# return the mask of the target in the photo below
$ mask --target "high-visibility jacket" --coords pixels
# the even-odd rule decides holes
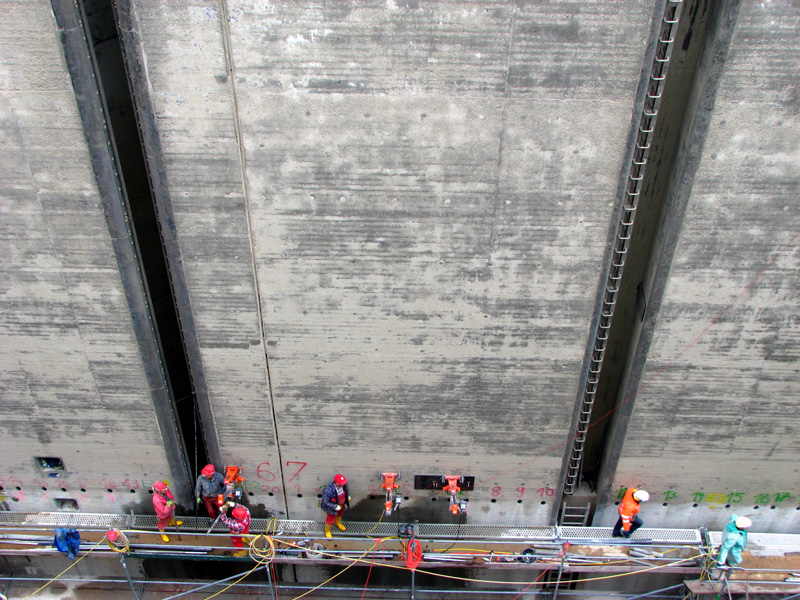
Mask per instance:
[[[630,530],[632,520],[640,510],[640,503],[632,497],[637,490],[637,488],[628,488],[619,507],[619,514],[622,520],[623,530],[627,532]]]

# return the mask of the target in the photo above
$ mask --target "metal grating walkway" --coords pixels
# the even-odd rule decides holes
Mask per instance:
[[[115,528],[129,528],[129,524],[132,517],[123,515],[66,512],[46,513],[34,513],[0,512],[0,524],[24,526],[29,525],[50,527]]]
[[[612,528],[568,526],[560,527],[528,527],[493,525],[417,523],[417,537],[425,539],[456,539],[531,540],[552,541],[569,540],[598,543],[605,541],[620,542],[611,536]],[[55,513],[36,513],[0,512],[0,524],[22,526],[99,528],[103,529],[111,527],[136,530],[157,530],[157,520],[154,515],[119,515],[59,512]],[[251,533],[274,532],[294,536],[320,537],[325,529],[322,521],[298,520],[277,520],[256,518],[251,521]],[[632,540],[651,540],[655,542],[699,544],[702,540],[699,530],[642,528],[633,533]],[[344,522],[348,528],[346,533],[337,535],[385,537],[397,534],[397,523]],[[180,530],[188,532],[205,532],[211,524],[211,519],[204,517],[178,516],[184,522]],[[218,522],[213,530],[214,533],[228,533],[227,527]]]
[[[800,536],[791,534],[777,534],[749,532],[748,537],[747,551],[754,556],[780,556],[788,554],[800,554]],[[713,547],[721,545],[722,532],[709,532],[709,539]]]

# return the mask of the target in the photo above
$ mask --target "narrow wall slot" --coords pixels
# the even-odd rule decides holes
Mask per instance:
[[[79,512],[79,506],[76,500],[72,499],[65,498],[61,499],[56,499],[55,501],[57,510],[61,511],[70,512]]]
[[[64,463],[60,458],[54,457],[35,457],[36,464],[39,469],[50,477],[60,477],[65,471]]]

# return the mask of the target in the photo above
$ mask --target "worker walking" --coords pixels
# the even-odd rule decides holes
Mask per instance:
[[[612,532],[612,537],[621,537],[630,538],[634,531],[643,525],[643,521],[638,516],[641,502],[645,502],[649,500],[649,493],[645,490],[633,488],[628,488],[619,507],[619,518]]]
[[[219,513],[217,501],[217,497],[224,493],[225,486],[224,481],[224,476],[220,473],[216,472],[213,464],[208,464],[202,469],[200,474],[197,479],[195,491],[196,495],[196,504],[203,502],[208,514],[212,519],[216,519]]]
[[[166,483],[157,480],[153,485],[153,503],[156,514],[158,518],[158,529],[161,533],[162,540],[166,543],[170,541],[168,536],[163,532],[167,525],[176,526],[180,526],[183,521],[176,521],[174,514],[174,497]]]
[[[331,525],[335,524],[338,529],[345,532],[346,528],[340,520],[346,506],[350,507],[350,498],[347,480],[343,475],[337,474],[334,478],[333,482],[327,485],[322,494],[321,507],[327,514],[325,525],[325,534],[327,538],[331,538]]]
[[[232,502],[228,502],[221,508],[220,519],[228,527],[231,534],[248,534],[251,520],[250,512],[245,506]],[[243,538],[237,535],[230,538],[233,546],[237,548],[244,548]],[[241,550],[233,554],[236,556],[247,556],[247,550]]]
[[[742,561],[741,553],[747,545],[747,539],[748,535],[747,530],[752,524],[751,520],[746,517],[733,514],[730,519],[722,535],[722,540],[717,561],[720,567],[739,565]]]

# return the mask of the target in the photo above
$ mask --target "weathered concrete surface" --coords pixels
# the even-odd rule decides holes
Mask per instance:
[[[236,126],[236,106],[230,85],[219,8],[216,3],[136,3],[130,8],[135,37],[141,41],[145,57],[149,88],[133,92],[157,117],[176,231],[180,241],[180,254],[190,300],[214,422],[204,424],[215,429],[225,464],[242,466],[251,493],[250,502],[279,515],[286,511],[272,410],[264,340],[262,336]]]
[[[222,448],[248,472],[263,475],[251,501],[277,510],[281,464],[291,518],[318,515],[315,494],[339,469],[352,478],[354,500],[378,491],[377,470],[401,469],[410,503],[423,503],[431,494],[410,489],[413,474],[461,473],[477,477],[470,521],[546,521],[575,402],[581,367],[653,6],[636,2],[562,2],[557,5],[493,3],[285,3],[137,0],[134,4],[165,153],[177,228]],[[272,409],[277,422],[280,458],[273,447]]]
[[[224,463],[244,466],[251,505],[295,518],[317,517],[316,496],[337,470],[350,476],[357,518],[376,518],[380,511],[378,470],[401,470],[405,515],[452,521],[435,492],[413,490],[413,474],[461,473],[476,477],[468,521],[544,523],[549,516],[568,437],[647,38],[654,6],[639,2],[477,3],[289,3],[135,0],[133,36],[143,51],[147,88],[136,90],[158,122],[178,244],[214,419]],[[758,530],[797,528],[798,260],[795,244],[771,261],[799,230],[798,6],[784,0],[743,5],[657,326],[615,484],[645,486],[654,496],[643,515],[650,525],[719,526],[732,510],[752,516]],[[2,124],[0,396],[6,409],[0,436],[1,483],[15,510],[52,510],[54,498],[76,498],[84,511],[121,512],[148,506],[147,484],[169,473],[145,375],[49,3],[2,2],[0,15],[0,117]],[[62,457],[71,473],[53,487],[34,469],[34,455]],[[743,292],[741,299],[691,347],[680,353]],[[608,504],[597,517],[613,521],[614,505]]]
[[[76,500],[80,509],[87,512],[140,510],[149,503],[148,486],[156,479],[170,476],[139,349],[76,104],[49,1],[0,3],[0,202],[0,372],[0,394],[4,412],[0,427],[1,487],[9,508],[25,511],[54,510],[60,497]],[[50,478],[35,466],[35,456],[61,457],[68,471],[60,478]]]
[[[792,531],[800,525],[798,474],[798,418],[800,325],[798,321],[800,200],[800,120],[798,43],[800,39],[800,6],[791,2],[743,3],[700,166],[694,185],[643,381],[647,385],[639,392],[614,487],[643,486],[653,494],[645,516],[647,524],[722,526],[732,511],[752,517],[755,531]],[[614,505],[600,512],[613,521]]]

